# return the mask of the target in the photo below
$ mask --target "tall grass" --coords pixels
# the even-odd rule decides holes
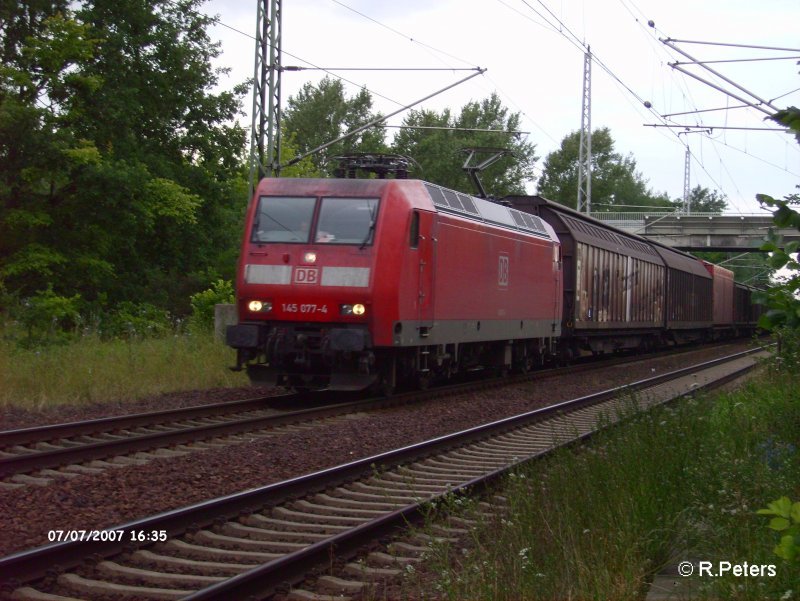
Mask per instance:
[[[645,593],[652,575],[665,565],[685,560],[776,565],[776,577],[691,577],[701,599],[796,599],[800,590],[800,564],[791,565],[772,554],[777,535],[767,528],[768,520],[754,512],[782,495],[800,499],[800,378],[786,374],[776,378],[756,380],[739,392],[658,409],[599,435],[590,446],[578,452],[570,449],[509,476],[505,492],[509,508],[500,520],[476,529],[463,549],[441,545],[427,562],[427,578],[435,574],[434,596],[447,599],[637,599]]]
[[[64,344],[25,349],[8,340],[0,341],[0,406],[13,405],[33,410],[61,404],[77,404],[129,399],[176,390],[247,385],[246,377],[226,369],[236,361],[232,350],[209,335],[178,334],[164,337],[126,340],[102,340],[96,336],[89,335]]]

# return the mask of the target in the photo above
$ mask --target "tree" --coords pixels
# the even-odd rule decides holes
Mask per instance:
[[[690,191],[689,204],[693,213],[712,213],[721,214],[727,207],[727,197],[723,194],[716,190],[713,190],[697,185]],[[676,209],[684,209],[684,203],[682,199],[675,199],[672,203]]]
[[[289,98],[282,120],[282,135],[293,139],[293,145],[299,156],[336,139],[378,117],[372,108],[372,97],[368,90],[362,89],[355,97],[347,98],[343,83],[339,80],[326,77],[315,86],[308,81],[296,95]],[[322,174],[332,175],[336,165],[333,157],[360,152],[386,152],[384,129],[370,128],[329,147],[310,157],[317,171]],[[281,158],[284,163],[294,157],[286,155]]]
[[[761,327],[779,332],[783,340],[789,342],[790,352],[783,355],[792,358],[795,365],[800,361],[800,301],[800,243],[792,242],[782,246],[772,231],[768,240],[760,249],[770,252],[769,264],[774,270],[783,269],[788,270],[789,274],[782,282],[777,282],[765,290],[757,294],[758,301],[769,308],[759,321]],[[762,204],[773,208],[773,221],[777,227],[792,227],[800,230],[800,214],[796,209],[800,204],[800,194],[790,194],[780,201],[764,194],[760,194],[756,197]],[[796,139],[800,143],[800,109],[793,106],[774,114],[770,118],[794,131]]]
[[[591,195],[592,209],[598,211],[635,211],[644,206],[670,207],[671,203],[665,194],[655,194],[648,190],[646,181],[641,174],[636,171],[636,162],[632,155],[624,156],[614,151],[614,142],[608,128],[602,128],[592,132],[592,156]],[[567,135],[562,141],[560,148],[546,156],[543,171],[538,183],[538,190],[540,195],[575,209],[577,202],[577,193],[580,132],[576,131]]]
[[[521,120],[520,113],[510,113],[495,93],[480,102],[472,101],[463,106],[459,114],[455,117],[447,108],[440,113],[428,110],[412,110],[402,123],[407,127],[398,133],[392,146],[393,152],[413,158],[422,169],[416,176],[446,187],[466,191],[472,191],[473,185],[462,167],[467,156],[462,149],[473,147],[503,148],[512,151],[510,155],[499,160],[479,175],[489,195],[499,196],[525,193],[524,183],[533,179],[533,170],[536,159],[535,145],[520,139],[516,134],[495,132],[512,132],[519,129]],[[424,128],[453,128],[449,129],[428,129]],[[490,132],[476,130],[495,130]],[[486,158],[483,154],[478,160]]]
[[[218,80],[210,61],[220,53],[205,32],[212,19],[196,12],[200,0],[137,0],[121,3],[110,0],[86,0],[36,12],[30,2],[27,9],[9,13],[10,21],[0,31],[5,64],[0,72],[0,231],[0,280],[8,291],[22,298],[51,286],[54,293],[108,306],[123,300],[150,301],[179,312],[188,311],[188,296],[221,275],[232,276],[244,205],[243,129],[233,124],[245,87],[222,93],[211,92]]]

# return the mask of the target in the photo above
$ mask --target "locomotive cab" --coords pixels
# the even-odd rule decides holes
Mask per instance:
[[[285,385],[302,388],[362,389],[376,380],[369,325],[373,306],[371,282],[380,199],[376,193],[327,193],[323,190],[294,191],[290,196],[271,189],[268,181],[262,183],[250,209],[237,284],[237,307],[240,323],[227,329],[227,344],[237,349],[237,371],[245,365],[252,381],[262,384]]]

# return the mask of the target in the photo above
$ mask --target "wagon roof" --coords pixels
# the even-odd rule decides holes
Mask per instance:
[[[540,216],[550,223],[559,232],[564,230],[576,240],[597,247],[620,253],[654,263],[663,264],[663,260],[648,240],[613,227],[558,203],[553,202],[538,196],[514,196],[506,198],[510,204],[521,211],[532,213]],[[553,223],[554,219],[559,220],[561,227]]]
[[[655,249],[660,255],[669,268],[691,273],[696,276],[711,279],[711,276],[700,260],[692,256],[661,245],[654,245]]]

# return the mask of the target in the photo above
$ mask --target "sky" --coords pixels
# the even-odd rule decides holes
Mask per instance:
[[[759,109],[739,108],[742,102],[670,67],[668,63],[687,59],[663,44],[661,38],[705,43],[676,42],[679,48],[699,61],[729,61],[707,65],[730,80],[777,107],[800,106],[800,32],[800,2],[792,0],[472,0],[283,0],[283,66],[322,67],[345,80],[347,92],[353,96],[363,85],[372,93],[376,109],[386,115],[471,75],[466,69],[483,68],[488,71],[414,107],[440,111],[447,107],[457,114],[468,101],[480,101],[496,91],[505,107],[522,114],[522,128],[538,151],[537,174],[547,154],[557,150],[563,138],[581,127],[585,46],[589,46],[594,57],[591,74],[591,128],[609,127],[617,152],[632,156],[652,192],[683,198],[686,144],[691,152],[690,183],[726,194],[731,214],[763,213],[754,197],[761,192],[779,198],[796,191],[800,181],[800,147],[791,134],[731,128],[773,128]],[[222,45],[218,66],[232,70],[219,81],[227,89],[253,76],[257,1],[208,0],[204,11],[220,18],[209,34]],[[305,84],[331,74],[319,70],[285,71],[281,80],[284,103]],[[695,64],[681,67],[744,98],[746,94]],[[666,123],[714,128],[700,131],[647,126]],[[725,46],[719,44],[789,48],[795,52]],[[389,125],[401,125],[404,112],[388,120]],[[343,70],[338,69],[384,68],[420,70]],[[709,109],[725,109],[684,115],[674,114]],[[536,193],[536,181],[528,184],[528,192]],[[249,115],[252,98],[245,99],[245,108]],[[249,128],[249,117],[241,118]]]

